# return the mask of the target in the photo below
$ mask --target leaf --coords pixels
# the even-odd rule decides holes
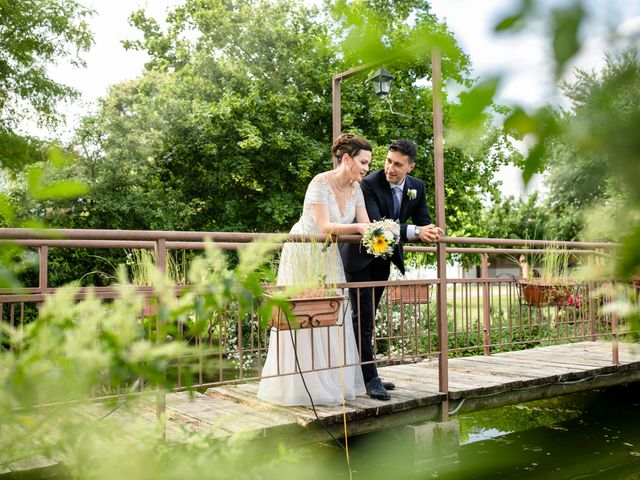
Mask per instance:
[[[34,166],[29,169],[27,177],[28,188],[31,193],[38,190],[43,174],[43,168],[39,166]]]
[[[2,265],[0,268],[0,288],[16,290],[21,288],[22,286],[18,279],[13,273],[9,271]]]
[[[70,159],[61,148],[57,147],[52,147],[48,153],[48,158],[52,165],[58,168],[61,168],[70,164]]]
[[[480,83],[475,86],[468,92],[461,94],[461,102],[454,112],[454,121],[463,126],[470,126],[476,124],[481,120],[484,110],[493,103],[493,99],[499,84],[499,77],[494,77]]]
[[[530,151],[527,157],[522,174],[525,185],[529,183],[535,173],[541,171],[544,165],[544,161],[546,150],[546,146],[544,141],[538,141]]]
[[[499,32],[510,30],[515,30],[520,28],[524,22],[525,19],[532,9],[533,5],[533,0],[523,0],[518,10],[513,14],[507,16],[501,19],[494,27],[494,31]]]
[[[49,185],[32,189],[31,194],[32,197],[37,200],[55,200],[76,198],[87,193],[88,191],[88,186],[82,182],[72,181],[59,181]]]
[[[519,138],[527,134],[535,132],[540,128],[540,122],[535,118],[526,113],[522,108],[516,106],[504,122],[504,128],[510,133]]]
[[[522,13],[515,14],[517,15],[509,16],[504,18],[494,27],[494,31],[498,32],[512,29],[523,17]]]
[[[15,209],[12,204],[10,199],[4,194],[0,194],[0,215],[4,218],[6,226],[11,226],[14,220],[15,216]]]
[[[39,234],[44,237],[49,237],[52,235],[48,229],[47,225],[43,222],[36,219],[28,219],[18,223],[18,228],[24,228],[35,229],[40,230]]]
[[[640,225],[636,225],[626,237],[624,238],[617,267],[618,273],[624,277],[638,274],[640,271]]]
[[[560,77],[564,69],[565,64],[577,53],[581,46],[578,33],[581,24],[584,17],[584,10],[581,4],[577,3],[567,8],[554,10],[552,13],[552,31],[553,39],[552,43],[556,67],[555,69],[556,77]]]

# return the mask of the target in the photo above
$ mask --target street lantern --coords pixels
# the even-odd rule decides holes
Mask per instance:
[[[374,91],[378,97],[383,97],[389,95],[392,82],[395,78],[392,74],[383,67],[378,69],[370,79],[373,85]]]

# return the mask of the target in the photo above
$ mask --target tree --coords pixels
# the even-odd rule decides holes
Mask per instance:
[[[52,80],[46,70],[47,66],[63,59],[68,59],[72,64],[83,65],[78,53],[89,48],[92,42],[92,37],[85,19],[92,13],[74,0],[23,0],[19,2],[0,1],[0,42],[2,46],[0,53],[0,128],[7,132],[25,113],[25,105],[37,114],[45,121],[55,121],[56,117],[55,106],[58,101],[75,94],[75,90],[68,86],[62,85]]]
[[[640,66],[637,45],[633,44],[615,61],[609,56],[602,76],[580,73],[574,94],[569,92],[574,103],[570,122],[557,122],[547,106],[529,112],[516,105],[505,121],[505,127],[516,135],[527,135],[533,141],[524,163],[524,178],[527,182],[535,171],[547,164],[549,147],[558,141],[569,146],[589,167],[606,175],[596,193],[610,195],[611,201],[605,201],[588,215],[591,221],[614,220],[613,228],[605,233],[614,236],[623,243],[611,265],[618,276],[638,275],[640,271],[640,138],[637,133],[640,122]],[[562,73],[567,63],[580,49],[582,41],[579,34],[587,16],[580,1],[551,11],[551,31],[549,36],[552,41],[557,78]],[[522,0],[516,13],[505,18],[496,26],[496,30],[509,30],[527,23],[535,9],[535,4],[529,0]],[[633,330],[640,326],[640,311],[633,295],[626,304],[620,301],[612,307],[620,315],[631,318]],[[583,173],[583,169],[572,169],[576,173]],[[613,36],[609,39],[614,46]]]
[[[620,200],[629,197],[629,183],[620,170],[612,167],[620,155],[627,156],[626,152],[619,149],[628,141],[620,137],[620,133],[609,129],[613,117],[622,119],[640,109],[640,97],[638,93],[640,86],[640,66],[636,49],[630,49],[618,56],[606,55],[604,67],[598,72],[576,71],[576,80],[562,85],[563,94],[572,101],[571,109],[558,115],[561,130],[550,144],[548,150],[548,168],[547,183],[549,187],[548,205],[556,220],[555,231],[563,238],[570,239],[579,238],[585,227],[585,214],[600,205],[608,205],[615,199],[615,204],[621,204]],[[622,233],[622,229],[618,228],[616,233]],[[606,133],[606,137],[601,133],[603,129]]]
[[[76,93],[75,89],[52,80],[47,71],[47,66],[65,59],[76,65],[83,65],[78,53],[91,47],[92,39],[86,19],[92,12],[73,0],[25,0],[18,2],[0,1],[0,95],[0,165],[16,173],[26,164],[47,159],[47,144],[33,137],[16,133],[15,129],[23,118],[34,117],[45,124],[55,124],[58,120],[55,106],[62,99],[73,97]]]
[[[330,167],[331,113],[330,95],[331,75],[368,59],[357,53],[342,53],[338,40],[352,27],[340,11],[344,2],[336,2],[333,10],[319,11],[300,2],[231,0],[187,1],[168,16],[167,34],[161,31],[156,21],[137,11],[131,19],[143,32],[143,40],[126,43],[131,48],[143,48],[152,57],[142,78],[114,87],[95,116],[85,119],[86,126],[78,134],[78,145],[83,145],[84,173],[95,187],[91,200],[83,205],[83,221],[94,227],[127,228],[132,223],[139,228],[169,228],[207,230],[287,231],[300,213],[305,189],[312,176]],[[388,144],[396,138],[411,138],[421,147],[416,173],[433,188],[431,86],[415,83],[430,73],[429,55],[422,59],[400,58],[395,66],[396,82],[389,104],[376,99],[364,75],[345,81],[342,97],[344,130],[364,134],[376,147],[375,156],[379,166]],[[496,191],[492,175],[504,159],[497,146],[502,139],[493,131],[476,157],[456,148],[447,149],[447,197],[450,230],[459,234],[475,231],[481,214],[481,198]],[[357,18],[374,18],[382,22],[376,31],[389,31],[391,48],[423,37],[439,36],[449,45],[443,58],[443,71],[464,83],[469,63],[445,28],[429,11],[427,1],[411,1],[396,10],[390,2],[376,2]],[[445,116],[449,116],[450,104],[445,98]]]
[[[506,238],[532,240],[545,239],[553,239],[547,231],[549,220],[549,215],[547,210],[539,200],[537,194],[533,194],[527,200],[521,199],[517,200],[513,197],[507,197],[498,204],[486,209],[483,220],[486,236],[493,238]]]

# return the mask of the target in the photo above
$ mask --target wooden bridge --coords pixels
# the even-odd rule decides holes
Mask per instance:
[[[483,356],[453,358],[449,360],[449,415],[535,400],[582,391],[640,381],[640,345],[619,343],[619,364],[612,364],[612,343],[600,341],[542,347]],[[305,407],[283,407],[257,399],[257,382],[238,385],[210,388],[204,394],[172,393],[167,396],[167,437],[178,441],[185,430],[218,437],[242,434],[250,434],[288,444],[302,444],[326,440],[329,436],[319,425],[312,409]],[[378,370],[383,379],[397,384],[390,401],[384,402],[364,396],[335,407],[315,406],[319,419],[335,437],[345,436],[343,421],[346,417],[348,436],[357,435],[382,429],[437,420],[441,418],[440,407],[445,395],[438,391],[438,361],[424,361],[419,363],[383,367]],[[139,407],[139,413],[151,421],[155,419],[154,405],[150,402]]]
[[[336,407],[317,406],[315,414],[311,408],[278,406],[257,400],[259,373],[268,343],[266,327],[253,319],[243,326],[234,312],[221,312],[215,327],[188,337],[178,328],[176,339],[199,346],[196,365],[176,361],[171,373],[176,391],[186,388],[183,378],[193,371],[195,382],[192,387],[202,393],[173,392],[166,395],[165,433],[168,439],[181,441],[189,431],[216,438],[243,435],[272,440],[257,442],[262,446],[297,445],[328,440],[328,432],[337,437],[358,435],[393,427],[454,419],[456,414],[622,384],[640,381],[640,345],[618,343],[618,332],[634,331],[626,322],[604,306],[614,299],[610,281],[583,281],[573,289],[574,302],[557,305],[531,305],[524,301],[515,278],[488,278],[488,255],[516,251],[515,249],[447,248],[450,252],[482,254],[481,278],[382,281],[387,290],[379,311],[379,329],[374,340],[378,362],[393,361],[395,365],[379,367],[380,376],[398,386],[387,403],[363,396]],[[165,270],[168,249],[204,249],[206,232],[171,232],[67,231],[57,232],[66,239],[36,239],[22,231],[3,230],[0,236],[40,251],[38,285],[22,289],[19,293],[0,292],[0,323],[18,327],[28,322],[29,314],[58,290],[48,286],[49,248],[132,248],[155,249],[158,269]],[[108,415],[129,426],[133,420],[145,420],[154,426],[164,403],[148,392],[118,400],[133,408],[115,408],[99,401],[77,407],[81,419],[94,420]],[[249,234],[214,233],[210,234],[220,248],[241,248],[227,242],[247,242],[255,238]],[[78,290],[79,300],[90,294],[108,301],[118,298],[118,289],[109,286]],[[18,471],[52,463],[37,457],[15,467]],[[136,288],[140,296],[153,297],[158,294],[149,285]],[[608,244],[566,244],[570,247],[606,248]],[[483,243],[476,239],[447,239],[448,243]],[[371,288],[378,283],[339,285],[350,288]],[[526,348],[532,345],[551,345],[488,355],[499,350]],[[412,247],[417,252],[431,253],[431,247]],[[223,368],[229,358],[236,362],[235,368]],[[151,329],[150,336],[162,329]],[[592,250],[580,250],[587,256]],[[175,295],[182,292],[176,285]]]

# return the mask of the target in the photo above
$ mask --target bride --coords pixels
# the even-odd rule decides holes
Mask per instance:
[[[351,318],[350,306],[346,295],[339,322],[340,326],[286,330],[271,329],[267,356],[262,372],[258,393],[260,399],[282,405],[309,405],[313,404],[334,405],[342,403],[342,398],[351,399],[366,393]],[[369,170],[372,154],[371,145],[364,138],[351,134],[341,134],[333,144],[332,153],[338,164],[334,170],[319,174],[310,182],[305,195],[302,217],[291,229],[291,234],[364,234],[369,220],[359,183]],[[323,244],[303,243],[286,243],[283,248],[277,278],[277,285],[305,285],[322,278],[331,283],[346,282],[341,258],[334,243],[327,249]],[[297,352],[299,368],[295,365]]]

